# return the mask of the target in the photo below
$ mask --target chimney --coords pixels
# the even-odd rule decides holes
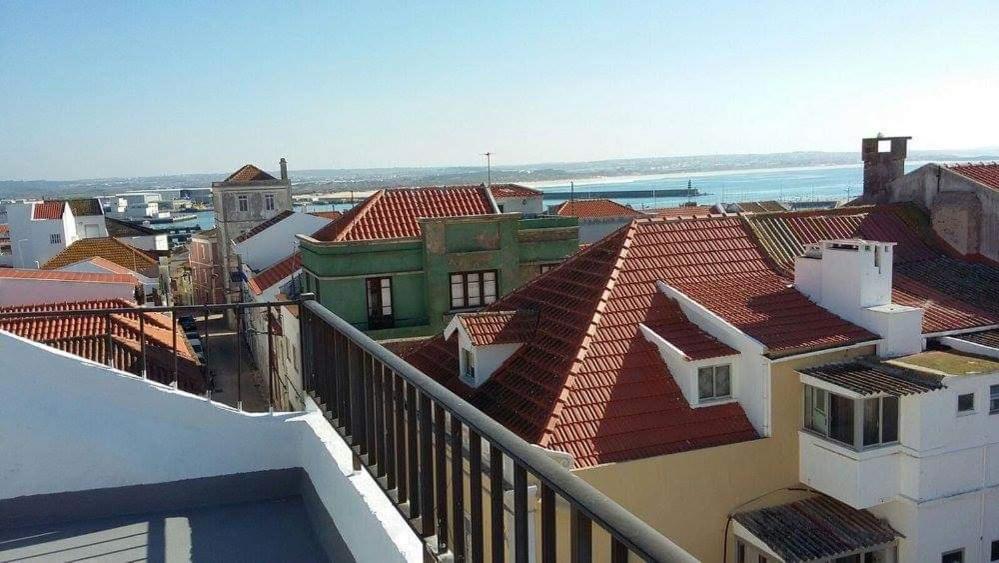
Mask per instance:
[[[804,254],[796,258],[794,270],[795,288],[817,304],[838,316],[880,336],[883,340],[876,348],[880,357],[894,357],[920,352],[922,348],[922,325],[923,309],[892,304],[893,247],[897,243],[852,239],[838,240],[823,240],[806,248]]]
[[[287,163],[286,159],[282,157],[279,162],[280,166],[280,179],[287,182],[288,178]]]
[[[907,141],[912,137],[884,137],[880,134],[873,138],[863,138],[862,143],[862,157],[864,164],[863,189],[862,200],[867,203],[886,203],[890,201],[891,194],[889,188],[890,183],[904,174],[904,165],[907,154]]]

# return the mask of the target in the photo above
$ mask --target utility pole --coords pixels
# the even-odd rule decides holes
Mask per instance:
[[[488,152],[482,153],[486,158],[487,162],[487,180],[486,187],[491,189],[491,155],[494,153]]]

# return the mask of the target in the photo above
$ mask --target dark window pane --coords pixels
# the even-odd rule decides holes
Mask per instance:
[[[699,398],[704,399],[713,397],[714,390],[713,389],[713,368],[709,367],[704,368],[700,368],[698,372],[698,382]]]
[[[974,410],[974,393],[969,393],[967,394],[962,394],[958,396],[958,412],[968,412]]]
[[[880,398],[866,399],[863,405],[863,445],[866,446],[880,443]]]
[[[829,436],[834,439],[850,445],[854,445],[854,402],[850,399],[834,394],[830,394],[830,427]]]
[[[990,561],[999,561],[999,540],[991,541],[991,550]]]
[[[941,560],[942,563],[963,563],[964,559],[964,554],[963,550],[957,550],[959,551],[954,551],[943,554]]]
[[[718,366],[715,369],[715,397],[727,397],[731,395],[730,382],[730,369],[728,365]]]
[[[882,404],[882,442],[889,443],[898,441],[899,413],[899,401],[898,397],[883,397]]]

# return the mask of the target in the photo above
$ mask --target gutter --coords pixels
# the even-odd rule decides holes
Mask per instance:
[[[985,325],[977,327],[963,329],[959,329],[947,331],[942,331],[934,333],[926,333],[921,336],[926,339],[960,335],[981,332],[989,330],[999,329],[999,324],[994,324],[990,325]]]
[[[810,357],[828,353],[834,353],[882,343],[884,339],[876,339],[833,348],[826,348],[774,358],[766,357],[771,364],[778,363],[793,359],[797,359]]]

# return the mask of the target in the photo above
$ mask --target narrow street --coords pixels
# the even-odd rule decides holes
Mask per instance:
[[[268,408],[265,390],[260,384],[259,373],[253,366],[251,353],[243,341],[237,357],[236,333],[225,325],[224,318],[220,315],[210,315],[209,320],[210,335],[206,343],[205,336],[204,317],[197,317],[198,327],[205,353],[207,369],[214,372],[214,390],[211,396],[213,400],[235,407],[241,399],[243,410],[253,412],[266,412]]]

